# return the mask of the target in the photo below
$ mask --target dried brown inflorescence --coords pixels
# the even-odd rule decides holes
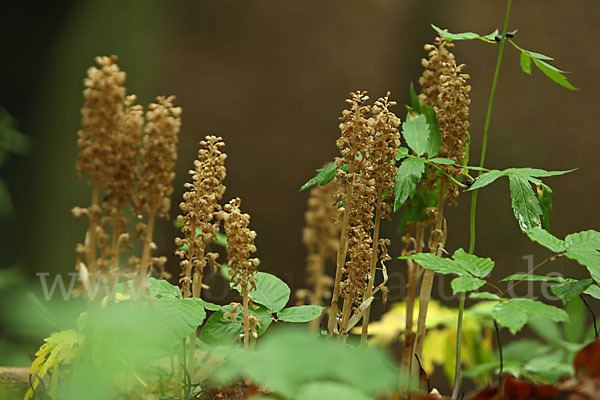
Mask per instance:
[[[208,244],[216,239],[216,234],[219,229],[219,223],[215,217],[221,208],[218,202],[222,197],[226,189],[223,183],[226,176],[226,169],[224,165],[227,155],[219,150],[225,145],[221,137],[207,136],[200,143],[202,147],[198,152],[198,158],[194,163],[195,169],[189,171],[193,182],[184,184],[188,190],[183,196],[184,201],[179,204],[183,213],[176,218],[182,225],[183,238],[176,238],[175,242],[178,247],[176,253],[182,260],[180,264],[182,268],[180,280],[184,296],[200,297],[203,275],[203,271],[209,260],[216,266],[217,253],[206,252]],[[187,245],[187,251],[180,248]]]
[[[343,111],[340,124],[341,136],[337,142],[342,156],[336,159],[337,166],[348,165],[348,173],[340,168],[337,175],[345,187],[345,191],[338,194],[338,201],[345,200],[337,262],[337,270],[329,322],[329,333],[335,332],[339,296],[343,295],[344,301],[340,333],[346,336],[351,312],[358,316],[365,310],[360,306],[373,295],[374,276],[378,255],[377,247],[382,243],[384,259],[388,257],[385,248],[386,240],[379,240],[379,220],[389,214],[390,206],[383,200],[393,192],[393,184],[396,171],[395,156],[399,141],[398,127],[401,121],[388,109],[396,103],[389,101],[389,95],[376,101],[373,107],[365,104],[368,99],[366,92],[355,92],[347,102],[349,109]]]
[[[150,258],[151,249],[156,247],[152,240],[152,231],[155,215],[168,217],[176,156],[177,137],[179,130],[181,109],[172,105],[173,97],[159,97],[156,104],[151,104],[146,115],[147,123],[144,128],[144,112],[141,106],[135,104],[136,95],[127,95],[124,87],[125,73],[119,69],[116,56],[95,58],[98,65],[87,70],[84,93],[85,101],[82,111],[82,128],[78,133],[79,158],[76,165],[79,176],[89,175],[92,188],[92,202],[88,208],[73,208],[73,214],[77,217],[87,215],[90,223],[84,244],[78,244],[77,252],[84,258],[77,263],[85,284],[93,283],[108,272],[107,277],[112,284],[116,284],[120,278],[119,255],[129,246],[128,217],[130,208],[139,214],[145,212],[148,216],[147,223],[141,222],[137,226],[141,232],[145,231],[142,259],[132,256],[133,264],[140,269],[133,269],[132,275],[141,278],[145,277],[149,263],[163,264],[165,257]]]
[[[146,113],[146,121],[137,174],[138,192],[136,207],[138,213],[144,212],[149,216],[146,223],[139,222],[137,226],[138,231],[144,233],[144,245],[138,273],[142,279],[146,276],[152,262],[160,268],[162,276],[168,277],[169,275],[164,269],[165,257],[151,257],[151,251],[156,247],[152,240],[155,217],[169,218],[170,198],[173,191],[172,181],[175,177],[175,168],[177,157],[178,136],[181,124],[181,108],[173,106],[174,96],[158,96],[155,103],[150,104]],[[137,264],[137,258],[132,261]]]
[[[308,291],[308,297],[312,305],[323,305],[323,299],[331,296],[331,287],[334,280],[325,273],[326,262],[330,259],[334,260],[339,246],[340,225],[339,221],[340,213],[334,199],[335,193],[343,189],[339,183],[335,181],[323,186],[316,186],[311,189],[308,201],[308,208],[305,214],[305,220],[306,224],[303,230],[303,241],[307,248],[308,253],[306,263],[307,283],[312,287],[312,291]],[[318,330],[320,317],[310,322],[313,330]]]
[[[469,94],[472,88],[467,83],[469,75],[462,72],[465,67],[464,64],[457,65],[454,55],[449,51],[454,47],[454,43],[447,43],[445,39],[439,36],[435,40],[434,45],[428,44],[423,47],[428,51],[428,59],[423,59],[422,63],[425,70],[419,80],[422,90],[419,96],[420,101],[433,107],[437,117],[442,140],[439,156],[451,159],[461,165],[467,156],[470,137],[468,132],[469,126],[468,122],[470,99]],[[461,168],[450,166],[444,166],[444,172],[459,179],[464,172]],[[448,198],[454,204],[459,193],[456,185],[448,185]]]
[[[240,285],[243,302],[243,340],[246,347],[249,345],[249,333],[254,324],[250,321],[249,306],[250,302],[249,291],[256,289],[256,274],[260,261],[258,258],[251,258],[251,254],[257,251],[254,241],[257,233],[249,228],[250,216],[240,211],[241,200],[237,197],[225,205],[219,215],[224,223],[224,228],[227,238],[227,245],[226,249],[228,266],[232,284],[236,285]]]

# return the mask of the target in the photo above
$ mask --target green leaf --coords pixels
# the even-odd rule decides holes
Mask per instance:
[[[454,165],[455,163],[453,160],[445,158],[432,158],[427,160],[428,163],[431,163],[445,165]]]
[[[494,266],[494,262],[489,258],[481,258],[471,254],[466,253],[461,247],[460,249],[456,250],[452,257],[462,268],[470,273],[475,276],[480,278],[484,278],[490,273]]]
[[[411,150],[413,150],[418,157],[424,154],[427,150],[429,134],[429,127],[425,115],[411,116],[409,113],[406,120],[402,125],[402,132],[403,136]]]
[[[398,161],[405,157],[409,154],[409,150],[407,148],[403,147],[399,147],[396,156],[396,160]]]
[[[590,286],[583,292],[583,293],[600,300],[600,288],[598,285],[594,284]]]
[[[299,400],[311,400],[334,399],[357,400],[372,400],[373,398],[367,395],[362,391],[349,385],[337,382],[310,382],[301,386],[298,394],[293,398]]]
[[[565,305],[565,310],[569,315],[569,321],[563,323],[563,330],[566,340],[573,343],[582,343],[583,337],[585,333],[587,314],[586,308],[581,298],[576,298]]]
[[[539,227],[534,227],[526,231],[526,233],[531,240],[538,243],[556,253],[560,253],[565,251],[566,247],[565,242],[549,233],[548,231]]]
[[[529,281],[555,282],[564,282],[564,278],[560,277],[552,276],[545,276],[525,274],[517,273],[519,274],[513,274],[508,276],[501,280],[502,281],[520,280]]]
[[[453,295],[463,292],[468,292],[476,290],[483,286],[486,282],[485,281],[468,275],[463,275],[465,276],[460,276],[452,280],[451,285],[453,291]]]
[[[439,129],[439,125],[438,120],[434,108],[426,104],[422,104],[422,114],[426,117],[429,128],[429,135],[427,143],[427,148],[426,152],[428,155],[428,157],[434,157],[438,154],[441,147],[441,134]]]
[[[467,191],[477,190],[486,186],[492,183],[496,180],[504,175],[504,171],[495,170],[491,170],[491,171],[483,173],[479,175],[471,187]],[[469,169],[473,169],[470,166]]]
[[[412,109],[418,114],[422,114],[422,106],[415,89],[413,84],[411,81],[409,90],[410,92],[410,97]]]
[[[532,315],[528,320],[528,326],[539,336],[549,343],[552,344],[560,343],[562,340],[562,334],[559,325],[555,322],[538,316]]]
[[[233,344],[239,339],[243,332],[243,311],[240,306],[235,314],[235,322],[229,317],[223,315],[232,310],[232,306],[225,306],[211,315],[201,329],[199,336],[202,340],[212,344],[227,345]],[[271,323],[273,318],[269,310],[263,306],[255,310],[250,307],[249,312],[257,317],[259,323],[258,334],[261,335],[265,332]]]
[[[318,171],[316,176],[312,178],[301,187],[300,190],[301,191],[305,190],[317,184],[318,183],[322,186],[324,186],[335,178],[335,174],[338,168],[335,162],[332,162],[324,167],[316,170]],[[344,165],[341,168],[347,171],[348,166]]]
[[[439,190],[431,190],[421,185],[416,191],[413,197],[404,207],[402,217],[398,225],[397,230],[399,234],[407,229],[407,223],[421,221],[426,217],[426,213],[427,208],[436,206],[438,201],[438,196]]]
[[[476,299],[493,300],[500,300],[499,296],[493,293],[487,292],[478,292],[474,293],[471,293],[469,297],[472,299]]]
[[[548,231],[550,228],[550,213],[553,211],[552,206],[552,193],[551,188],[544,184],[536,184],[537,194],[543,214],[542,216],[544,228]]]
[[[508,328],[512,334],[516,334],[527,322],[529,316],[535,316],[558,322],[568,320],[568,314],[559,308],[526,298],[515,298],[497,304],[492,311],[492,317],[501,325]]]
[[[468,32],[458,33],[457,34],[448,32],[432,24],[431,25],[435,31],[447,39],[449,42],[453,40],[465,40],[480,39],[486,41],[494,41],[494,37],[499,33],[497,29],[493,32],[487,35],[480,35],[476,33],[472,32]]]
[[[167,280],[161,279],[156,279],[151,277],[149,280],[149,293],[155,297],[174,297],[178,298],[182,296],[179,287],[170,284]]]
[[[204,308],[201,302],[196,298],[177,298],[164,296],[158,299],[153,305],[153,317],[162,322],[156,327],[162,331],[161,336],[176,341],[184,338],[196,330],[198,326],[202,324],[206,316]]]
[[[492,316],[497,323],[503,327],[508,328],[513,335],[520,331],[527,321],[528,316],[526,312],[511,302],[500,302],[495,305],[492,311]]]
[[[531,58],[527,52],[525,51],[521,51],[520,60],[520,64],[522,71],[530,75],[531,73]]]
[[[540,53],[534,52],[532,51],[522,50],[532,57],[540,60],[544,60],[551,61],[555,59],[551,57],[544,55]]]
[[[287,284],[277,277],[273,275],[259,272],[257,275],[256,289],[250,292],[250,295],[256,303],[264,305],[272,312],[277,312],[284,308],[288,301],[290,296],[290,289]]]
[[[509,300],[515,304],[523,310],[532,315],[538,316],[556,322],[568,321],[568,314],[563,310],[557,307],[544,304],[544,303],[526,298],[517,298]]]
[[[297,306],[285,308],[277,313],[277,316],[279,320],[287,322],[307,322],[311,321],[320,316],[324,308],[324,307],[316,305],[303,305],[301,306]]]
[[[448,258],[439,257],[430,253],[418,253],[407,257],[399,257],[403,259],[409,258],[418,263],[425,268],[430,269],[437,273],[444,274],[454,274],[461,275],[468,274],[468,271],[455,261]]]
[[[509,168],[504,170],[503,173],[507,175],[515,175],[523,177],[529,179],[533,177],[537,178],[544,177],[560,176],[577,170],[577,168],[572,169],[568,170],[556,171],[547,171],[542,169],[525,167],[523,168]]]
[[[579,90],[579,89],[570,84],[566,78],[562,73],[563,72],[559,70],[546,62],[536,58],[533,58],[534,64],[547,76],[556,83],[568,89],[573,90]]]
[[[425,159],[419,158],[407,158],[402,163],[398,169],[396,176],[396,180],[394,190],[394,211],[397,211],[408,198],[412,198],[415,192],[417,184],[420,180],[425,170]]]
[[[571,279],[567,278],[563,283],[551,286],[551,290],[556,296],[560,297],[562,301],[565,305],[571,301],[572,299],[578,297],[582,293],[593,283],[593,279],[587,279],[581,280]]]
[[[565,255],[569,258],[575,260],[586,267],[595,281],[600,283],[600,232],[589,230],[567,235],[565,239],[566,249]]]
[[[509,175],[511,195],[513,211],[521,229],[525,231],[535,226],[539,226],[541,223],[540,217],[542,213],[538,200],[528,180],[521,176],[511,174]]]

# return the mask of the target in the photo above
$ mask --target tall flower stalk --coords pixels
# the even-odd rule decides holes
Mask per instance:
[[[227,238],[227,245],[226,249],[231,283],[235,285],[240,285],[242,297],[243,315],[243,340],[245,348],[249,347],[250,339],[250,318],[249,307],[250,301],[249,292],[256,289],[256,274],[260,261],[258,258],[251,258],[251,254],[257,251],[254,241],[257,235],[255,231],[249,229],[250,216],[240,211],[241,200],[237,198],[232,200],[224,206],[220,216],[224,223],[224,228]]]

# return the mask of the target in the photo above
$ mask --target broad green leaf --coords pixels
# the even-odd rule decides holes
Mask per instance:
[[[526,231],[526,233],[531,240],[538,243],[556,253],[560,253],[566,250],[566,246],[563,240],[557,238],[550,233],[546,230],[536,226]]]
[[[316,305],[303,305],[301,306],[297,306],[285,308],[278,312],[277,316],[279,320],[287,322],[307,322],[311,321],[320,316],[324,308],[324,307]]]
[[[567,235],[565,239],[566,249],[565,255],[569,258],[575,260],[581,264],[586,266],[592,277],[596,282],[600,282],[600,232],[589,230]]]
[[[302,191],[307,189],[319,183],[322,187],[323,186],[332,181],[338,168],[335,162],[332,162],[324,167],[317,170],[317,175],[312,178],[303,185],[299,190]],[[344,165],[341,168],[347,171],[348,166]]]
[[[453,160],[445,158],[432,158],[427,160],[428,163],[431,163],[445,165],[454,165],[455,163]]]
[[[560,277],[552,276],[545,276],[525,274],[517,273],[519,274],[513,274],[506,277],[501,280],[502,281],[522,280],[527,281],[532,281],[553,282],[564,282],[564,278]]]
[[[219,305],[199,299],[195,300],[205,308],[205,309],[213,311],[217,311],[221,310],[223,306]]]
[[[487,292],[475,292],[477,293],[472,293],[468,296],[472,299],[476,299],[493,300],[500,300],[499,296],[493,293]]]
[[[149,280],[149,290],[150,294],[156,297],[173,297],[177,298],[181,297],[181,292],[179,287],[170,284],[167,280],[161,279],[156,279],[151,277]]]
[[[508,328],[513,335],[520,331],[527,321],[528,314],[515,304],[511,302],[500,302],[495,305],[492,311],[492,316],[497,323],[503,327]]]
[[[408,145],[415,153],[418,157],[426,152],[428,143],[429,133],[429,127],[425,115],[411,116],[408,114],[406,120],[402,125],[402,134]]]
[[[469,275],[463,275],[465,276],[460,276],[452,280],[451,285],[453,291],[453,295],[463,292],[470,292],[478,289],[483,286],[486,282],[483,280],[473,277]]]
[[[153,316],[162,322],[158,326],[160,330],[164,330],[163,337],[167,337],[175,342],[186,337],[197,329],[198,326],[202,324],[206,316],[205,310],[198,298],[177,298],[164,296],[158,299],[153,305]]]
[[[590,285],[583,293],[593,297],[600,300],[600,288],[598,285],[594,284],[592,285]]]
[[[575,343],[581,343],[585,332],[587,316],[587,310],[581,298],[575,298],[565,306],[565,310],[569,315],[569,321],[563,323],[563,330],[565,338],[567,341]]]
[[[562,301],[565,305],[571,301],[572,299],[578,297],[582,293],[593,283],[593,279],[589,279],[579,280],[566,278],[564,283],[559,284],[551,286],[551,290],[556,296],[560,297]]]
[[[521,229],[525,231],[535,226],[539,226],[541,222],[540,218],[542,213],[538,200],[534,193],[530,183],[526,178],[516,175],[509,175],[511,195],[513,211]]]
[[[466,253],[462,248],[457,250],[456,250],[452,257],[462,268],[470,273],[475,276],[480,278],[484,278],[490,273],[494,266],[494,262],[489,258],[481,258],[471,254]]]
[[[526,298],[517,298],[515,299],[511,299],[510,301],[515,304],[523,310],[527,312],[531,315],[542,317],[548,319],[552,321],[559,322],[568,320],[568,314],[563,310],[557,307],[553,306],[547,305],[541,302]]]
[[[531,74],[531,58],[527,52],[523,51],[521,51],[520,60],[520,64],[522,71],[528,74]]]
[[[475,181],[471,187],[466,191],[476,190],[484,187],[492,183],[500,177],[504,176],[504,172],[497,170],[490,170],[492,171],[482,173]],[[469,169],[473,169],[470,166]]]
[[[544,350],[544,345],[539,340],[527,339],[520,339],[522,340],[513,341],[503,346],[503,356],[505,361],[517,361],[523,363],[542,353]]]
[[[240,306],[234,315],[235,321],[230,317],[223,316],[232,310],[232,306],[224,306],[221,310],[216,312],[211,315],[203,326],[200,332],[199,337],[203,340],[211,344],[228,345],[235,343],[243,333],[243,311]],[[261,305],[257,310],[250,308],[249,312],[256,316],[259,322],[258,333],[260,336],[266,331],[273,319],[269,310]]]
[[[454,274],[461,275],[468,274],[468,271],[455,261],[448,258],[439,257],[433,254],[429,253],[418,253],[407,257],[400,257],[403,258],[407,258],[411,259],[415,261],[425,268],[430,269],[437,273],[444,274]]]
[[[432,24],[431,25],[435,31],[450,41],[455,40],[465,40],[480,39],[486,41],[494,41],[494,37],[499,33],[497,29],[493,32],[487,35],[480,35],[476,33],[472,32],[454,33],[447,32],[444,30]]]
[[[399,147],[397,151],[396,158],[397,161],[401,160],[401,159],[406,157],[409,153],[409,151],[407,148],[403,147]]]
[[[543,221],[543,225],[546,230],[550,230],[550,213],[553,211],[552,206],[552,191],[549,186],[542,183],[537,185],[536,186],[537,195],[540,202],[540,206],[543,213],[542,217]]]
[[[369,396],[362,391],[352,386],[337,382],[309,382],[301,386],[298,395],[293,398],[299,400],[311,400],[334,399],[357,400],[372,400],[374,397]]]
[[[408,198],[412,198],[415,192],[417,184],[420,180],[425,170],[425,159],[419,158],[407,158],[402,163],[398,169],[396,176],[396,180],[394,190],[394,211],[397,211]]]
[[[579,89],[570,84],[566,78],[562,73],[563,72],[559,70],[546,62],[536,58],[533,59],[534,64],[547,76],[556,83],[562,86],[571,90],[577,90]]]
[[[256,289],[249,292],[254,302],[265,306],[273,313],[277,312],[283,309],[289,300],[290,294],[290,289],[287,284],[274,275],[262,272],[257,273]]]

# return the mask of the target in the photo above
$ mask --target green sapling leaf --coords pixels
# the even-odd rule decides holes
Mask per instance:
[[[521,51],[520,60],[520,64],[522,71],[526,73],[527,74],[531,75],[531,58],[527,52],[525,51]]]
[[[480,35],[476,33],[472,32],[468,32],[458,33],[457,34],[448,32],[432,24],[431,25],[435,31],[447,39],[449,42],[455,40],[466,40],[479,39],[488,42],[495,42],[494,37],[499,34],[497,29],[493,32],[487,35]]]
[[[307,322],[311,321],[320,316],[324,308],[324,307],[316,305],[303,305],[301,306],[297,306],[285,308],[278,312],[277,316],[279,320],[287,322]]]
[[[592,279],[579,280],[567,278],[564,282],[556,285],[551,286],[551,290],[556,296],[560,297],[562,301],[565,305],[575,298],[576,298],[588,288],[593,283]]]
[[[600,282],[600,232],[589,230],[567,235],[565,238],[565,245],[566,249],[565,256],[576,261],[587,268],[595,282]]]
[[[566,246],[564,241],[554,236],[546,230],[539,227],[534,227],[526,231],[526,233],[531,240],[538,243],[556,253],[560,253],[566,250]]]
[[[564,278],[555,276],[546,276],[527,274],[517,273],[519,274],[513,274],[506,277],[500,281],[522,281],[520,280],[527,281],[531,281],[554,282],[564,282]]]
[[[406,158],[397,170],[394,191],[394,211],[397,211],[408,198],[412,198],[416,190],[417,183],[420,181],[425,169],[425,159],[419,158]]]
[[[511,197],[514,214],[522,231],[526,231],[531,228],[541,225],[541,219],[542,211],[537,198],[528,179],[524,177],[516,175],[509,175]]]
[[[489,258],[483,258],[470,254],[466,252],[461,248],[456,250],[452,257],[463,269],[467,271],[471,274],[477,277],[482,278],[486,277],[490,273],[494,266],[494,262]]]
[[[460,276],[452,280],[451,285],[453,291],[453,295],[456,295],[457,293],[474,291],[485,285],[486,281],[473,277],[469,275],[463,275],[465,276]]]
[[[411,116],[409,113],[406,120],[402,125],[402,133],[405,140],[409,147],[414,151],[417,156],[420,156],[426,152],[427,152],[429,133],[429,127],[425,115],[421,114],[417,116]]]
[[[324,167],[317,170],[317,175],[312,178],[303,185],[299,190],[301,191],[305,190],[317,184],[320,184],[320,186],[323,186],[330,182],[335,178],[335,174],[338,168],[336,163],[332,162]],[[347,172],[348,170],[347,165],[342,165],[341,169]]]
[[[533,59],[534,64],[547,76],[556,83],[568,89],[573,90],[579,90],[579,89],[570,84],[567,79],[563,74],[563,71],[561,71],[546,62],[536,58]]]

